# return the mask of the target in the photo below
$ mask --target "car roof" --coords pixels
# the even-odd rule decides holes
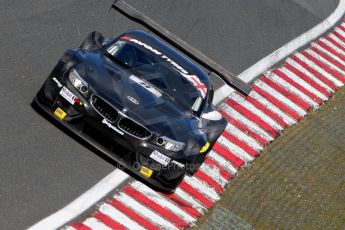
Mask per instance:
[[[149,33],[145,32],[141,30],[131,30],[127,32],[126,31],[125,36],[129,36],[138,40],[156,49],[161,52],[168,57],[188,71],[191,74],[193,74],[197,76],[207,87],[208,89],[210,86],[209,77],[206,73],[199,65],[195,64],[192,60],[188,58],[176,49],[166,43],[162,40]]]

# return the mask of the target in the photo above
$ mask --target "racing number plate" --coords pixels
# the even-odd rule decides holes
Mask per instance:
[[[67,114],[62,109],[58,107],[54,112],[54,115],[60,119],[63,120]]]
[[[167,166],[169,163],[171,159],[171,158],[168,157],[161,153],[156,150],[154,150],[151,154],[150,156],[151,158],[165,166]]]
[[[149,177],[147,178],[151,177],[151,176],[153,172],[152,170],[144,166],[142,166],[140,170],[140,173],[146,177]]]

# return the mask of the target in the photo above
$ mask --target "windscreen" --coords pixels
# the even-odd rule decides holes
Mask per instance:
[[[206,86],[194,75],[184,74],[180,66],[169,58],[169,61],[161,55],[161,53],[149,46],[142,47],[135,43],[120,39],[116,41],[108,47],[107,46],[106,52],[119,64],[125,67],[137,76],[143,79],[155,87],[175,103],[187,110],[193,111],[199,114],[203,107],[205,101],[207,90]]]

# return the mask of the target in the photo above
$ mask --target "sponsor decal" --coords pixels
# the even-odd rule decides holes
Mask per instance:
[[[184,69],[184,68],[179,65],[174,61],[165,55],[164,55],[160,57],[168,62],[174,67],[181,73],[186,74],[188,74],[188,71]]]
[[[205,98],[207,93],[207,88],[200,80],[196,75],[189,75],[181,74],[187,79],[188,79],[201,94],[202,97]]]
[[[150,158],[151,158],[163,165],[166,166],[168,165],[171,159],[171,158],[168,157],[156,150],[155,150],[151,153]]]
[[[62,97],[66,99],[70,104],[74,105],[75,103],[75,101],[77,98],[69,89],[64,86],[63,86],[59,93]]]
[[[137,105],[139,105],[139,102],[134,98],[130,96],[127,96],[127,99],[133,103]]]
[[[123,132],[118,129],[105,119],[104,120],[103,118],[102,123],[106,125],[111,129],[122,135],[125,134]]]
[[[128,36],[125,36],[121,37],[122,40],[129,41],[139,45],[140,46],[141,46],[150,51],[156,54],[157,55],[162,55],[162,53],[150,46],[136,39],[132,38]]]
[[[148,178],[151,177],[151,176],[153,172],[152,170],[144,166],[142,166],[140,170],[140,173],[146,177]]]
[[[131,75],[130,78],[132,80],[140,85],[146,89],[150,92],[157,97],[161,97],[162,96],[161,92],[160,92],[148,83],[145,81],[133,75]]]
[[[61,120],[62,120],[66,117],[67,113],[62,110],[62,109],[58,107],[54,112],[54,115],[60,119]]]
[[[208,143],[207,141],[206,144],[200,149],[200,153],[204,153],[205,152],[209,149],[210,145],[209,141]]]
[[[177,63],[168,57],[152,47],[136,39],[132,38],[128,36],[124,36],[119,39],[132,42],[134,43],[145,48],[146,49],[159,56],[164,60],[169,63],[184,77],[190,82],[194,85],[194,86],[200,93],[203,98],[205,98],[207,93],[207,88],[205,84],[201,82],[199,78],[195,75],[189,74],[189,72],[182,67]]]

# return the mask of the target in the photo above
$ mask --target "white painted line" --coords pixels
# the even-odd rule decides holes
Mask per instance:
[[[336,44],[337,42],[340,46],[345,47],[345,42],[340,39],[336,36],[335,37],[334,33],[330,33],[329,35],[331,39],[332,38],[335,42],[336,40]]]
[[[305,116],[307,114],[306,111],[305,111],[296,104],[279,92],[271,87],[267,84],[264,82],[260,80],[259,80],[255,82],[255,85],[266,92],[274,97],[292,109],[296,112],[301,116]]]
[[[217,105],[226,98],[230,95],[235,92],[235,89],[234,89],[229,86],[225,84],[226,85],[224,85],[215,91],[214,95],[213,104],[216,105]]]
[[[138,181],[136,181],[131,184],[132,188],[133,187],[143,194],[148,198],[158,204],[165,208],[170,210],[171,212],[180,217],[185,221],[189,223],[189,225],[193,225],[196,221],[196,219],[191,216],[186,212],[184,210],[177,206],[169,200],[158,193],[147,186]]]
[[[230,95],[231,100],[232,99],[259,117],[264,121],[271,127],[276,130],[278,130],[282,131],[283,129],[283,127],[274,120],[268,116],[263,112],[259,109],[255,107],[252,103],[248,102],[245,98],[236,93]]]
[[[318,104],[311,98],[303,92],[294,86],[284,79],[280,77],[276,74],[270,71],[266,71],[268,72],[264,75],[267,77],[277,84],[279,85],[290,93],[295,94],[300,99],[312,106],[318,107]],[[290,77],[293,73],[284,67],[279,69],[282,72],[289,78],[294,82],[298,84],[303,86],[305,88],[301,78],[298,78],[298,80],[296,82],[295,79]],[[311,91],[310,90],[306,90],[309,91],[311,94]]]
[[[331,93],[334,93],[334,90],[315,76],[302,66],[290,58],[289,58],[285,61],[300,71],[312,80],[317,84],[319,85],[326,90]],[[322,94],[323,96],[320,95],[320,98],[323,100],[328,100],[328,97],[326,95]]]
[[[327,60],[319,55],[320,54],[315,53],[313,50],[309,49],[308,49],[305,51],[315,58],[324,63],[330,67],[334,70],[341,74],[341,75],[345,76],[345,72],[336,66],[332,63]]]
[[[228,182],[227,180],[223,178],[220,172],[216,167],[212,167],[206,163],[204,163],[200,166],[199,170],[200,170],[211,178],[224,188],[225,186]]]
[[[257,134],[268,141],[272,141],[273,139],[270,135],[256,124],[250,120],[234,109],[230,106],[224,103],[225,104],[220,105],[220,108],[230,116],[236,120],[240,122]]]
[[[147,207],[143,205],[131,197],[126,194],[121,192],[120,194],[114,195],[114,198],[133,210],[137,213],[149,220],[156,225],[166,229],[174,229],[178,230],[177,227],[170,222],[165,219],[161,216],[153,211]]]
[[[258,151],[264,150],[263,149],[263,145],[262,147],[255,139],[248,135],[244,132],[233,125],[234,124],[228,123],[227,128],[226,126],[226,131],[233,135],[239,139],[244,142],[255,150]]]
[[[229,150],[238,157],[244,161],[245,161],[246,164],[254,160],[254,157],[253,157],[246,152],[246,151],[234,144],[225,137],[224,136],[220,136],[218,140],[218,144],[219,142],[225,148]]]
[[[332,82],[338,87],[342,87],[344,84],[340,81],[327,72],[312,61],[308,59],[308,58],[303,55],[299,53],[294,54],[301,60],[311,67],[312,68],[320,73],[325,77]]]
[[[91,188],[80,196],[75,200],[66,206],[62,209],[51,215],[42,220],[29,228],[29,230],[52,229],[56,229],[60,227],[71,220],[77,217],[86,210],[99,201],[107,194],[127,179],[130,177],[122,171],[117,169],[112,172]]]
[[[201,181],[197,178],[195,177],[185,176],[184,181],[192,187],[208,198],[210,198],[211,201],[215,202],[219,200],[220,198],[216,191],[211,187],[207,184]]]
[[[307,95],[303,93],[303,92],[296,88],[292,85],[283,79],[279,77],[274,73],[272,72],[268,72],[268,73],[266,76],[276,83],[283,87],[284,88],[291,93],[295,94],[296,95],[302,100],[309,104],[310,105],[314,108],[319,108],[319,105],[311,98]],[[280,69],[282,70],[284,69],[285,73],[284,71],[285,75],[287,73],[287,69],[284,68]],[[301,78],[299,82],[298,80],[297,83],[301,83]],[[289,72],[288,74],[290,74]]]
[[[336,28],[335,31],[337,32],[344,37],[345,37],[345,32],[342,30],[338,28]]]
[[[212,150],[209,153],[208,157],[209,157],[213,160],[220,164],[225,170],[229,171],[232,175],[236,175],[237,173],[237,169],[226,159],[217,153]]]
[[[289,78],[293,81],[299,84],[307,90],[312,93],[318,97],[323,100],[327,100],[328,98],[323,94],[316,89],[308,83],[296,75],[288,69],[284,67],[280,68],[280,70]]]
[[[86,226],[94,230],[112,230],[112,229],[99,220],[93,217],[89,217],[91,218],[88,218],[82,223]]]
[[[139,224],[132,220],[126,215],[109,204],[105,203],[99,207],[99,211],[104,214],[106,215],[118,223],[119,223],[128,229],[135,230],[145,230],[145,228],[141,227]]]
[[[331,48],[339,54],[341,55],[345,55],[345,52],[338,47],[328,40],[323,38],[318,39],[321,41]],[[342,46],[342,44],[339,44],[336,40],[335,42]]]
[[[295,124],[296,122],[296,120],[287,114],[278,107],[273,104],[264,97],[255,91],[252,91],[250,94],[251,97],[255,99],[267,108],[276,114],[282,119],[285,120],[283,121],[289,125]]]
[[[196,209],[202,214],[204,214],[204,211],[207,209],[202,204],[190,195],[179,187],[175,190],[175,195],[176,195],[183,200],[189,204],[195,209]]]
[[[311,45],[325,54],[330,57],[344,66],[345,66],[345,62],[336,55],[330,52],[322,47],[315,43],[314,43]]]

